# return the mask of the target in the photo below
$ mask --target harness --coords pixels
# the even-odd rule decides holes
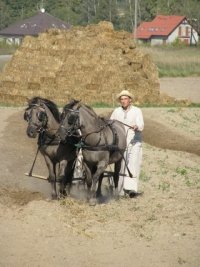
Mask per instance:
[[[50,136],[46,133],[45,129],[41,131],[40,132],[38,136],[38,142],[37,140],[38,147],[44,146],[48,146],[50,145],[52,146],[59,145],[61,140],[60,139],[58,136],[54,135],[55,136]]]
[[[118,148],[119,141],[116,129],[112,126],[113,122],[114,121],[101,119],[104,123],[104,124],[100,129],[99,131],[92,132],[87,134],[83,139],[83,136],[78,144],[76,144],[76,147],[87,150],[94,151],[108,151],[111,153],[116,151],[120,151],[119,146]],[[113,141],[112,144],[108,144],[106,138],[105,133],[103,133],[106,144],[100,145],[98,143],[100,143],[101,139],[100,137],[99,142],[94,146],[88,145],[85,140],[90,134],[97,133],[102,131],[107,127],[108,127],[111,129],[113,137]]]
[[[93,151],[106,151],[110,152],[110,157],[114,152],[118,151],[123,159],[128,172],[130,177],[132,178],[133,176],[130,171],[124,156],[124,149],[120,149],[118,145],[119,143],[118,135],[116,130],[113,126],[114,120],[107,120],[103,118],[99,118],[101,123],[102,121],[104,125],[100,125],[100,129],[99,130],[87,133],[85,136],[81,136],[81,141],[74,145],[79,149]],[[68,118],[68,125],[71,125],[70,126],[67,131],[67,135],[72,136],[73,136],[75,132],[80,129],[80,124],[79,109],[75,109],[67,108],[64,110],[71,112]],[[100,145],[101,139],[101,135],[99,139],[99,140],[96,145],[88,145],[86,141],[86,138],[90,135],[94,133],[98,133],[102,134],[100,133],[103,132],[105,143],[106,144]],[[113,137],[113,141],[111,145],[107,143],[107,139],[105,133],[103,131],[107,126],[111,129]],[[65,128],[63,125],[60,126]]]

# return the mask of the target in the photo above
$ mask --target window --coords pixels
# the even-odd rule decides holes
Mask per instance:
[[[186,37],[189,37],[190,35],[190,29],[187,25],[186,27]]]
[[[178,36],[180,37],[182,34],[182,30],[181,26],[179,26],[178,31]]]

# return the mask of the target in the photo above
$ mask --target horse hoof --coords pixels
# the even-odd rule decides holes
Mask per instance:
[[[62,200],[66,198],[66,195],[62,194],[59,194],[57,198],[58,200]]]
[[[96,195],[97,198],[101,198],[103,196],[101,192],[99,194],[99,191]]]
[[[58,198],[58,196],[54,194],[51,195],[51,200],[57,200]]]
[[[119,194],[115,194],[114,197],[114,198],[117,202],[120,198]]]
[[[97,204],[97,200],[95,198],[91,198],[89,201],[89,205],[91,206],[95,206]]]

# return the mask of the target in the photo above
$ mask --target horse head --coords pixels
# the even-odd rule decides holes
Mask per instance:
[[[59,112],[56,106],[52,101],[43,98],[37,97],[35,97],[30,100],[28,100],[28,106],[25,110],[24,114],[24,118],[28,123],[27,131],[27,135],[32,138],[36,138],[37,134],[42,132],[46,130],[49,119],[50,110],[54,110],[53,113],[56,120],[59,121]]]
[[[61,115],[61,121],[60,126],[57,133],[60,137],[63,142],[66,141],[67,137],[73,136],[77,136],[79,135],[78,132],[77,132],[80,127],[79,120],[79,111],[80,105],[79,103],[80,101],[72,99],[68,104],[64,106],[63,111]]]

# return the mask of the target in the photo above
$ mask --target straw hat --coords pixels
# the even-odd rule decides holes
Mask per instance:
[[[133,95],[127,90],[123,90],[117,95],[117,99],[120,100],[120,97],[123,96],[127,96],[132,99],[133,99]]]

